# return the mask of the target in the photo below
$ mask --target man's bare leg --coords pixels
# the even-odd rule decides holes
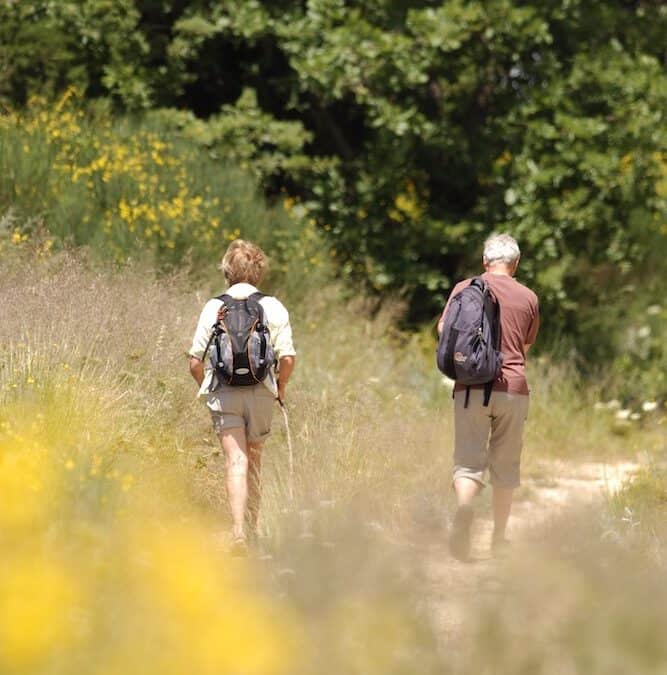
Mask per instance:
[[[256,534],[258,518],[261,502],[261,461],[262,443],[258,444],[248,444],[248,478],[247,483],[248,487],[247,518],[248,532],[252,537]]]
[[[475,496],[479,493],[481,486],[478,482],[472,479],[464,477],[459,477],[454,480],[454,488],[458,506],[471,504]]]
[[[481,485],[473,479],[465,477],[459,477],[454,480],[454,488],[457,500],[457,509],[453,521],[449,539],[449,545],[450,553],[458,560],[465,561],[469,560],[470,546],[470,533],[473,518],[472,501],[481,489]]]
[[[503,488],[495,486],[493,488],[492,504],[494,523],[493,542],[499,542],[504,541],[506,528],[511,510],[514,488]]]
[[[241,426],[222,431],[220,435],[221,444],[225,455],[226,467],[226,485],[232,520],[232,538],[245,538],[244,521],[248,498],[248,459],[245,429]]]

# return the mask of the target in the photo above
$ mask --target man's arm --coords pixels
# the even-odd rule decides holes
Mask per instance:
[[[529,348],[535,343],[540,325],[539,303],[536,296],[535,299],[534,306],[532,310],[533,314],[530,326],[524,339],[525,341],[524,346],[524,355],[527,355]]]
[[[295,366],[295,356],[284,356],[279,359],[278,382],[277,384],[278,388],[278,398],[281,402],[285,400],[285,396],[286,386]]]
[[[202,361],[196,357],[190,356],[189,367],[190,373],[200,387],[204,379],[204,365]]]

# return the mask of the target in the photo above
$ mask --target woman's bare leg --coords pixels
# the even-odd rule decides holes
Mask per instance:
[[[248,478],[247,480],[248,492],[246,520],[248,528],[248,533],[253,537],[256,533],[259,513],[261,502],[261,473],[262,443],[258,444],[248,444]]]
[[[232,520],[232,534],[233,538],[245,537],[244,521],[248,498],[248,453],[245,429],[240,427],[223,430],[220,434],[220,439],[225,457],[226,467],[226,485]]]

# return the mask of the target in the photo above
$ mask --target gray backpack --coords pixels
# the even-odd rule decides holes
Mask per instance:
[[[474,277],[470,283],[452,298],[444,318],[444,322],[437,349],[437,365],[441,372],[458,383],[467,385],[465,405],[467,408],[470,385],[485,385],[484,406],[488,406],[494,381],[499,376],[503,361],[503,355],[500,349],[500,306],[492,295],[487,283],[480,277]]]
[[[267,377],[276,360],[262,306],[258,301],[265,296],[257,291],[245,299],[235,299],[225,293],[219,297],[223,304],[219,313],[219,320],[214,324],[211,337],[207,346],[207,350],[215,376],[211,388],[211,392],[221,384],[236,386],[248,386],[260,383]]]

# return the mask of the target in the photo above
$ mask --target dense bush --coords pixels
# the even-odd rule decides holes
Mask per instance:
[[[56,244],[86,245],[97,252],[120,261],[130,257],[151,257],[161,266],[185,265],[194,270],[217,261],[228,242],[240,236],[257,241],[272,253],[274,282],[285,286],[301,278],[300,291],[304,291],[303,269],[309,269],[308,281],[316,284],[317,272],[324,268],[323,247],[311,221],[287,213],[282,204],[271,210],[257,192],[255,180],[239,168],[215,160],[187,138],[170,132],[157,118],[142,123],[129,118],[115,119],[102,105],[85,112],[71,89],[54,106],[34,97],[24,111],[0,115],[0,204],[4,207],[2,225],[6,231],[0,247],[11,241],[18,244],[30,237],[41,237],[46,248]]]
[[[480,241],[492,229],[510,229],[520,237],[525,250],[524,277],[538,287],[553,322],[549,332],[588,337],[598,324],[590,308],[615,300],[611,293],[656,246],[665,249],[665,140],[667,9],[662,3],[577,0],[407,3],[402,0],[225,1],[191,0],[187,2],[124,0],[110,8],[103,0],[54,2],[4,3],[0,16],[5,38],[0,54],[5,77],[0,97],[21,103],[33,91],[55,91],[65,83],[77,83],[90,97],[109,96],[122,108],[134,110],[170,106],[213,117],[198,140],[221,156],[243,156],[272,190],[283,185],[302,197],[306,207],[331,237],[344,272],[363,278],[378,291],[400,291],[410,296],[412,318],[425,317],[438,308],[453,280],[477,267]],[[606,357],[613,345],[602,338],[587,340],[586,349]]]

